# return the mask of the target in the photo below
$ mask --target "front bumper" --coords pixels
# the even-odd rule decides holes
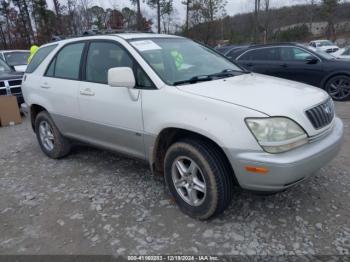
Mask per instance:
[[[237,152],[237,150],[228,150],[232,166],[235,172],[236,178],[239,184],[242,188],[257,191],[280,191],[292,186],[311,176],[336,156],[340,148],[343,135],[343,122],[338,118],[336,118],[331,132],[325,137],[319,140],[300,147],[291,151],[279,154],[271,154],[263,152]],[[269,171],[265,174],[253,173],[246,170],[245,166],[253,166],[267,168]]]

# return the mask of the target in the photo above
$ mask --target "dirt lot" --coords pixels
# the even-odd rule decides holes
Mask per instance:
[[[42,154],[28,121],[18,126],[4,128],[0,129],[0,254],[111,254],[118,255],[145,254],[257,254],[262,255],[293,254],[349,254],[350,246],[350,102],[337,104],[338,113],[345,123],[345,141],[340,155],[311,179],[285,192],[272,196],[258,196],[239,190],[235,194],[233,203],[223,215],[209,222],[199,222],[183,215],[164,193],[164,184],[161,178],[152,177],[147,164],[103,151],[82,147],[75,149],[69,157],[58,161],[49,159]]]

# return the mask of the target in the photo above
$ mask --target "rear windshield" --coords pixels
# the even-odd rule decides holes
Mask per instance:
[[[34,72],[37,68],[42,62],[57,46],[57,44],[53,45],[51,45],[40,48],[34,56],[28,66],[26,70],[26,73],[30,73]]]

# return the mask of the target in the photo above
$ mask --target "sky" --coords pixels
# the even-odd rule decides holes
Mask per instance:
[[[234,15],[240,13],[244,13],[252,11],[254,6],[254,0],[227,0],[226,12],[230,15]],[[120,9],[126,6],[131,7],[130,0],[91,0],[92,4],[98,5],[106,8],[114,6]],[[270,0],[271,6],[274,7],[278,7],[296,4],[300,4],[308,2],[310,0]],[[185,10],[184,5],[181,4],[182,0],[174,0],[174,5],[177,11],[176,15],[180,21],[183,21],[185,16]],[[150,9],[142,0],[142,9],[145,14],[148,18],[154,17],[154,12],[156,11]],[[46,0],[50,8],[53,8],[53,4],[52,0]],[[65,0],[61,0],[62,3],[66,2]]]

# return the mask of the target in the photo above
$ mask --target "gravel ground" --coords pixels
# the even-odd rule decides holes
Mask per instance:
[[[165,194],[163,179],[151,175],[147,164],[118,155],[85,147],[76,148],[71,155],[62,160],[52,160],[44,156],[40,150],[28,120],[19,126],[0,128],[0,254],[111,254],[115,255],[146,254],[168,254],[283,255],[315,254],[320,255],[332,255],[349,254],[350,250],[350,158],[350,102],[337,104],[338,113],[344,121],[346,134],[343,147],[340,154],[314,177],[282,193],[271,196],[259,196],[237,189],[232,205],[222,216],[203,223],[184,216]]]

